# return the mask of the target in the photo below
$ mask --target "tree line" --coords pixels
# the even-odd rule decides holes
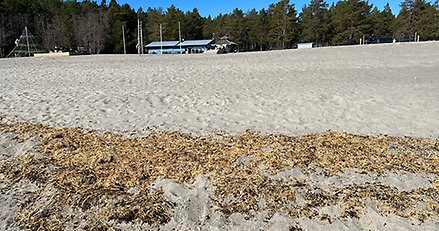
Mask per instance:
[[[143,20],[144,43],[160,40],[160,23],[162,27],[164,40],[179,40],[178,24],[180,21],[182,39],[217,39],[226,36],[237,44],[240,51],[269,50],[291,48],[299,42],[313,42],[318,46],[345,45],[358,44],[360,38],[373,35],[382,36],[402,36],[411,41],[416,32],[422,40],[439,40],[439,0],[433,3],[425,0],[404,0],[400,5],[400,11],[396,16],[388,4],[381,10],[363,0],[345,0],[329,5],[325,0],[312,0],[298,11],[293,3],[288,0],[282,0],[258,11],[254,9],[245,12],[236,8],[230,13],[214,16],[202,17],[197,8],[185,12],[172,5],[168,9],[158,8],[140,8],[136,11],[128,4],[119,5],[116,0],[109,1],[103,0],[99,4],[95,1],[85,0],[81,1],[71,0],[0,0],[0,57],[4,57],[13,49],[15,39],[19,37],[26,25],[33,34],[40,48],[48,50],[56,46],[65,46],[74,49],[82,48],[91,53],[123,53],[122,34],[122,25],[125,29],[127,51],[134,54],[137,41],[137,19]]]

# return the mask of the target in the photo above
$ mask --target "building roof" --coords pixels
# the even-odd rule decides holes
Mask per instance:
[[[168,47],[177,46],[179,42],[180,41],[164,41],[162,42],[158,41],[154,41],[156,42],[152,42],[145,46],[145,47],[149,48],[147,47],[159,47],[163,46],[164,47]]]
[[[224,36],[218,41],[217,41],[215,45],[225,45],[229,46],[231,45],[235,45],[237,44],[229,40],[228,39],[226,36]]]
[[[186,46],[205,46],[213,42],[213,39],[209,39],[211,40],[188,40],[181,42],[182,43],[177,45]]]
[[[156,41],[152,42],[145,46],[146,48],[150,48],[161,47],[161,46],[166,47],[176,47],[181,45],[182,46],[206,46],[213,42],[213,39],[209,39],[211,40],[190,40],[182,41],[181,43],[178,41],[162,41],[164,42]]]

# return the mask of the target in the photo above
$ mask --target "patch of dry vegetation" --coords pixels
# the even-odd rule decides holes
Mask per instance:
[[[276,181],[268,176],[295,167],[307,168],[311,164],[322,168],[329,176],[347,168],[353,168],[361,172],[385,173],[391,171],[405,170],[410,172],[439,174],[439,140],[407,137],[373,136],[362,136],[336,132],[328,132],[297,137],[277,134],[265,134],[249,131],[235,136],[218,133],[205,137],[199,137],[177,132],[152,131],[144,137],[126,137],[112,133],[100,133],[74,128],[56,128],[24,122],[0,123],[0,132],[12,132],[20,142],[33,138],[38,144],[35,151],[43,155],[27,154],[15,157],[0,163],[0,173],[5,174],[4,183],[10,187],[26,180],[36,182],[40,190],[28,201],[23,202],[21,211],[15,220],[23,227],[32,229],[45,228],[61,228],[68,224],[76,227],[86,218],[87,228],[104,228],[110,226],[111,221],[130,221],[139,220],[151,224],[163,224],[169,221],[172,215],[173,204],[165,199],[161,192],[151,189],[150,185],[158,178],[174,179],[182,183],[190,182],[198,175],[207,175],[215,188],[215,202],[218,209],[228,214],[235,212],[251,212],[260,209],[258,201],[263,200],[271,211],[286,211],[293,217],[304,216],[326,218],[316,213],[316,208],[341,203],[345,216],[354,217],[361,213],[366,197],[379,201],[380,211],[422,219],[438,216],[438,188],[412,190],[412,192],[400,193],[395,189],[378,185],[348,187],[337,192],[311,191],[305,196],[306,206],[296,206],[296,188],[308,187],[305,183]],[[418,210],[410,209],[420,200],[428,205]],[[237,160],[243,156],[248,157],[248,163],[240,164]],[[78,216],[77,211],[87,216]]]

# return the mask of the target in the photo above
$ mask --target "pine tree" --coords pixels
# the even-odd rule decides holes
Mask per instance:
[[[271,4],[268,9],[268,21],[270,28],[269,33],[270,47],[277,49],[284,49],[292,46],[292,45],[297,39],[298,35],[297,18],[297,13],[294,8],[294,4],[290,4],[288,0],[282,0],[275,4]]]
[[[144,32],[146,40],[145,39],[146,44],[153,41],[159,41],[160,39],[160,24],[163,23],[164,19],[164,13],[162,8],[148,8],[146,12],[147,18],[147,19],[144,23],[145,28]]]
[[[267,12],[265,9],[261,9],[258,14],[256,27],[260,29],[257,30],[258,45],[260,50],[266,50],[270,47],[269,46],[268,36],[266,32],[269,30],[268,25],[268,17]]]
[[[109,34],[106,40],[106,52],[111,53],[123,53],[122,28],[123,25],[126,28],[125,33],[127,52],[132,53],[136,51],[135,47],[137,43],[137,14],[128,4],[120,5],[115,0],[111,0],[108,9]]]
[[[204,21],[199,12],[197,8],[195,8],[191,11],[188,11],[184,17],[185,17],[185,26],[184,31],[185,39],[202,39],[203,37],[203,25]]]
[[[382,36],[392,36],[394,33],[395,21],[395,17],[390,7],[389,3],[387,3],[382,11],[380,12],[376,6],[373,10],[371,14],[373,27],[372,32],[373,35]]]
[[[332,11],[332,24],[334,28],[334,33],[333,44],[340,45],[348,45],[357,44],[360,38],[367,35],[371,34],[372,28],[370,17],[371,11],[371,7],[367,1],[357,0],[346,0],[344,1],[340,1],[336,4],[334,9]]]
[[[259,35],[260,37],[261,32],[259,31],[263,28],[260,28],[259,20],[258,13],[256,10],[257,9],[253,9],[246,13],[245,20],[246,27],[248,30],[247,34],[248,38],[247,41],[248,50],[254,50],[258,48],[258,43],[260,40]]]
[[[73,25],[74,27],[73,17],[77,12],[77,5],[76,7],[77,2],[69,1],[62,5],[62,7],[60,13],[60,18],[62,38],[61,44],[57,44],[59,45],[67,47],[71,49],[76,47],[77,45],[75,38]]]
[[[213,22],[212,17],[209,15],[208,17],[204,19],[203,28],[203,38],[213,38],[213,30],[212,26]]]
[[[166,40],[178,41],[179,39],[179,33],[178,22],[182,23],[185,17],[183,12],[179,9],[177,9],[174,5],[170,5],[172,6],[168,7],[163,19],[163,39]],[[187,29],[187,25],[185,25],[184,28]]]
[[[401,10],[397,18],[397,22],[398,28],[397,33],[401,35],[406,36],[411,41],[415,40],[414,35],[415,33],[421,36],[421,39],[426,40],[434,39],[438,38],[439,23],[434,23],[438,21],[438,14],[435,6],[429,3],[424,0],[406,0],[401,3]]]
[[[435,19],[437,19],[433,22],[435,29],[434,33],[433,31],[434,37],[435,40],[439,40],[439,0],[436,0],[434,4],[433,5],[434,10],[435,8],[434,16],[435,14]]]
[[[228,37],[232,40],[237,44],[239,50],[245,50],[246,42],[246,38],[245,37],[246,31],[244,19],[244,14],[242,10],[237,8],[235,8],[232,12],[231,14],[226,14],[224,17],[224,28],[223,26],[224,35]]]
[[[301,36],[300,40],[303,42],[314,42],[318,46],[329,43],[330,41],[329,33],[330,27],[329,17],[328,10],[328,4],[323,0],[312,0],[308,6],[305,5],[302,9],[302,13],[300,15],[301,32]]]

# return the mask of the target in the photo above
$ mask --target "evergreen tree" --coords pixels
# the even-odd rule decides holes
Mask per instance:
[[[242,10],[237,8],[236,8],[225,18],[226,32],[226,36],[227,36],[231,39],[238,45],[238,49],[241,50],[245,50],[246,44],[246,31],[244,19],[244,14]]]
[[[211,22],[212,28],[212,34],[215,39],[219,39],[225,36],[234,41],[238,45],[238,49],[245,50],[247,42],[247,36],[246,23],[244,18],[244,14],[242,10],[235,8],[231,14],[223,14],[225,15],[220,14]]]
[[[259,28],[257,31],[257,36],[258,42],[257,46],[258,46],[260,50],[267,50],[269,47],[269,43],[268,36],[266,32],[269,30],[268,25],[268,15],[266,10],[265,9],[261,9],[263,10],[260,10],[257,18],[256,25],[255,27]]]
[[[331,21],[334,28],[334,33],[333,44],[338,45],[347,45],[358,44],[359,39],[365,36],[370,35],[372,31],[371,18],[369,17],[371,13],[371,7],[367,1],[357,0],[347,0],[343,1],[339,1],[335,6],[332,11],[332,19]]]
[[[126,28],[125,33],[127,52],[132,53],[136,53],[137,35],[137,15],[131,7],[127,4],[120,6],[115,0],[111,0],[108,9],[108,13],[109,33],[106,42],[106,48],[105,52],[112,53],[123,53],[122,28],[123,25]]]
[[[186,12],[184,23],[185,22],[184,34],[184,38],[187,39],[203,39],[203,25],[204,21],[199,12],[197,8],[192,9],[194,10]]]
[[[397,17],[397,21],[398,29],[396,30],[397,34],[405,36],[410,40],[415,40],[414,35],[416,33],[421,36],[421,39],[426,40],[436,39],[439,38],[438,34],[439,34],[438,12],[435,6],[429,3],[424,0],[406,0],[401,3],[401,10]]]
[[[435,29],[434,34],[434,38],[435,40],[439,40],[439,0],[436,0],[434,4],[433,3],[433,7],[435,10],[435,14],[434,12],[435,17],[435,21],[433,22]]]
[[[60,13],[60,18],[62,38],[61,44],[57,44],[67,47],[72,48],[77,47],[77,45],[74,32],[74,22],[73,18],[78,12],[78,3],[73,1],[69,1],[62,5],[62,7]]]
[[[146,38],[145,42],[159,41],[160,39],[160,24],[163,23],[164,13],[162,8],[148,8],[146,12],[147,18],[146,22],[144,22],[145,28],[147,30],[144,30],[145,38]]]
[[[221,13],[213,19],[211,24],[212,36],[213,38],[217,40],[221,38],[223,36],[227,36],[227,35],[225,27],[225,19],[226,15],[222,15]]]
[[[209,15],[208,17],[204,19],[203,28],[203,38],[204,38],[208,39],[213,38],[213,30],[212,26],[213,22],[212,17]]]
[[[167,10],[166,14],[164,16],[163,21],[164,19],[163,26],[163,39],[166,40],[178,41],[179,39],[179,33],[178,22],[182,23],[183,22],[185,17],[183,12],[179,9],[178,9],[173,5],[171,5]],[[185,24],[184,28],[187,28]]]
[[[261,34],[262,26],[264,26],[259,23],[260,22],[258,12],[255,10],[257,9],[253,9],[247,13],[245,19],[246,29],[247,27],[248,31],[247,36],[248,34],[247,49],[250,50],[255,50],[259,48],[260,46],[258,45],[260,41],[260,38],[259,38]]]
[[[384,8],[381,12],[377,11],[377,10],[376,6],[372,12],[373,33],[374,35],[383,36],[391,36],[394,34],[395,26],[396,19],[390,7],[389,3],[387,3]]]
[[[268,22],[270,29],[268,33],[269,35],[270,47],[277,49],[283,49],[291,47],[294,42],[297,41],[298,34],[296,11],[294,8],[294,4],[290,4],[288,0],[282,0],[275,4],[271,4],[268,9]]]
[[[323,0],[311,0],[311,2],[308,6],[304,6],[300,15],[301,31],[301,36],[300,40],[303,42],[314,42],[318,46],[330,43],[329,30],[330,32],[330,25],[328,9],[328,4]]]

